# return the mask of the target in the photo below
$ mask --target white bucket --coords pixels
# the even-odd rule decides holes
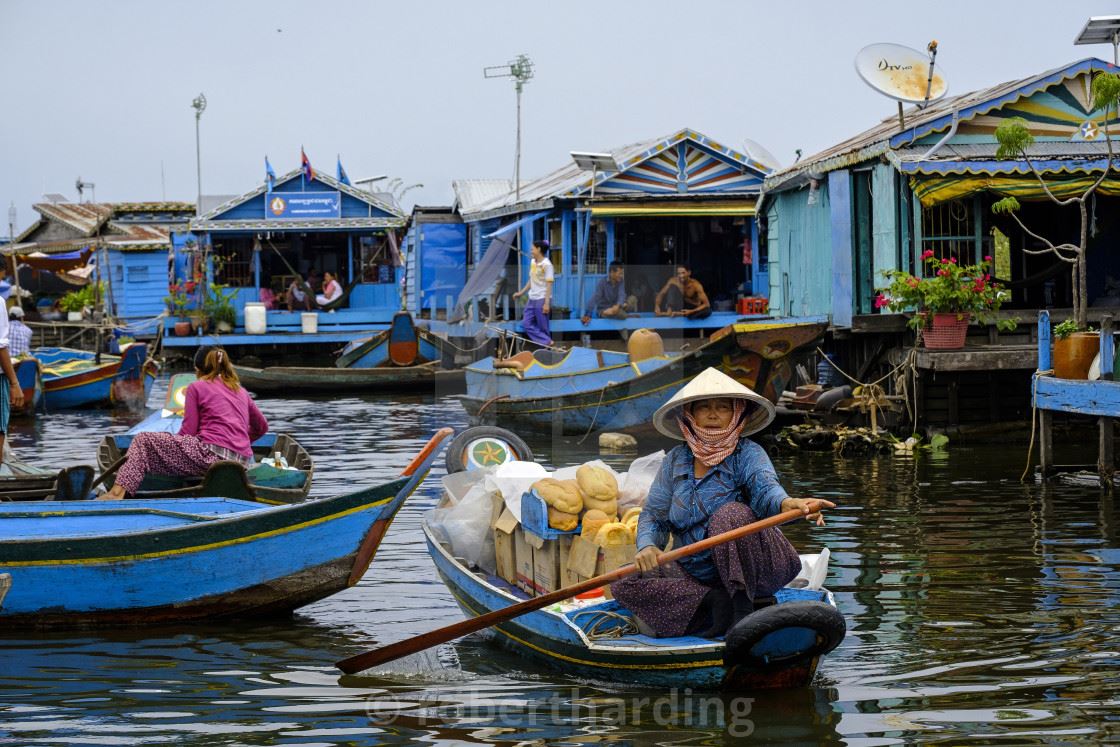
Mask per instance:
[[[315,334],[318,330],[318,314],[313,312],[309,313],[301,313],[301,326],[303,334]]]
[[[244,310],[246,334],[265,334],[267,329],[266,314],[266,308],[263,303],[255,302],[246,303]]]

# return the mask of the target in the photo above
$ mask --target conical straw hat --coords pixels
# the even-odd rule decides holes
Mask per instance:
[[[709,368],[699,374],[653,414],[653,425],[661,434],[677,440],[684,440],[679,428],[677,417],[680,413],[679,408],[695,401],[714,398],[737,398],[746,400],[748,406],[745,417],[746,424],[740,435],[746,436],[762,430],[775,418],[775,406],[764,397],[715,368]]]

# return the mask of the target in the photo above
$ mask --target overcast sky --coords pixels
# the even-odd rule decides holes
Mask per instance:
[[[889,41],[920,48],[935,38],[952,94],[1026,76],[1090,56],[1112,59],[1109,46],[1075,47],[1072,42],[1089,15],[1120,14],[1120,2],[946,1],[925,3],[829,2],[608,1],[311,2],[282,0],[222,2],[0,0],[0,102],[0,201],[18,209],[17,233],[35,218],[30,205],[52,191],[76,200],[75,178],[95,183],[98,201],[194,199],[196,192],[194,120],[190,102],[201,90],[210,102],[202,118],[202,193],[235,195],[259,185],[266,153],[279,174],[297,166],[301,143],[316,167],[333,174],[338,152],[351,179],[383,173],[425,186],[408,192],[405,203],[450,204],[452,178],[512,177],[516,98],[509,80],[484,80],[481,69],[527,53],[537,68],[524,93],[522,178],[536,177],[568,162],[568,151],[603,149],[691,127],[735,148],[751,137],[789,164],[797,147],[807,155],[863,130],[893,112],[893,103],[868,88],[854,73],[852,58],[866,43]]]

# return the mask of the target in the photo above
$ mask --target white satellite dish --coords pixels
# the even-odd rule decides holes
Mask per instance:
[[[931,58],[936,52],[936,43],[932,42],[930,55],[902,45],[887,43],[877,43],[866,46],[856,55],[855,64],[858,75],[870,86],[881,93],[900,102],[922,104],[940,99],[948,91],[948,83],[940,65],[934,66],[932,79],[930,75]]]
[[[759,143],[749,138],[743,139],[743,149],[746,156],[772,170],[778,169],[781,165],[778,159],[767,149]]]

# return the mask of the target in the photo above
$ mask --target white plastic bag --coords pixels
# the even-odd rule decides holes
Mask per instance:
[[[643,505],[650,488],[660,469],[666,454],[664,450],[660,450],[654,453],[634,460],[625,474],[625,478],[620,484],[619,511],[620,515],[631,507]]]
[[[535,462],[512,461],[499,466],[494,473],[491,482],[493,489],[500,491],[505,501],[505,505],[513,514],[519,523],[521,522],[521,497],[536,481],[549,476],[548,471],[541,465]]]
[[[493,508],[493,477],[488,475],[468,489],[455,504],[432,510],[428,523],[438,540],[450,544],[452,555],[462,560],[470,567],[479,567],[492,572],[495,565],[494,548],[490,525]]]

